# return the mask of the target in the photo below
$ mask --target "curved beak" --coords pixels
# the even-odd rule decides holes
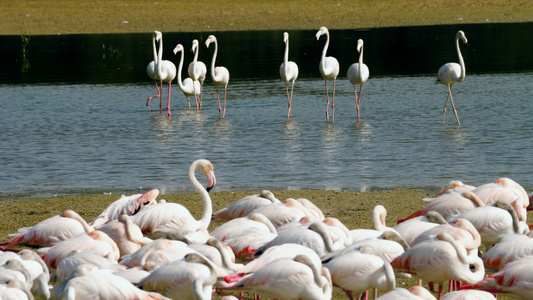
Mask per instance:
[[[216,184],[216,178],[213,170],[211,170],[206,174],[207,180],[207,186],[206,188],[207,192],[211,192],[210,191]]]

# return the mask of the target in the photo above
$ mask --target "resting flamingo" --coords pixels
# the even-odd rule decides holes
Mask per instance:
[[[505,265],[513,261],[529,256],[533,256],[533,238],[527,235],[521,234],[508,234],[501,237],[501,240],[493,247],[486,252],[482,257],[486,270],[492,273],[495,271],[501,270]]]
[[[71,238],[83,233],[91,233],[94,229],[78,214],[71,210],[66,210],[59,215],[46,219],[33,226],[19,229],[17,235],[9,241],[5,243],[5,247],[8,248],[15,247],[21,245],[46,247],[51,246],[55,243]]]
[[[166,264],[156,269],[148,276],[141,281],[138,285],[144,290],[157,292],[167,297],[174,299],[211,299],[212,287],[216,283],[217,279],[215,272],[208,262],[202,257],[195,253],[190,253],[185,256],[183,260],[180,260]]]
[[[221,291],[230,290],[240,290],[253,292],[265,297],[269,297],[275,299],[299,299],[306,300],[313,299],[328,300],[332,298],[332,283],[329,271],[324,267],[315,265],[306,255],[298,255],[292,259],[290,258],[280,258],[261,268],[255,272],[249,275],[244,277],[235,284],[219,288]]]
[[[373,209],[372,215],[372,219],[374,227],[374,229],[369,229],[363,228],[350,230],[350,234],[353,242],[359,241],[368,238],[374,238],[382,235],[383,232],[388,231],[392,231],[397,232],[392,228],[387,226],[386,223],[387,209],[382,205],[376,205]]]
[[[494,295],[490,293],[485,291],[475,290],[458,290],[460,291],[455,291],[448,293],[444,294],[441,300],[463,300],[467,299],[484,300],[497,300],[497,299]]]
[[[510,178],[502,177],[493,182],[481,185],[471,191],[476,195],[487,205],[492,204],[499,200],[502,200],[510,203],[515,211],[520,221],[527,222],[527,208],[529,205],[529,196],[522,186]]]
[[[181,51],[181,58],[178,67],[178,84],[181,90],[184,94],[187,99],[189,106],[190,110],[190,97],[193,96],[195,97],[197,105],[197,110],[199,109],[197,97],[195,90],[200,90],[200,83],[190,78],[186,78],[186,79],[182,81],[181,73],[183,65],[184,57],[184,49],[182,45],[178,44],[173,51],[175,55],[176,54]]]
[[[244,217],[257,208],[268,205],[274,203],[281,203],[274,195],[271,191],[267,190],[262,190],[259,194],[249,195],[242,198],[238,200],[229,206],[222,209],[213,214],[213,220],[219,221],[224,220],[230,220],[235,218]]]
[[[0,297],[3,299],[26,299],[33,300],[34,297],[30,290],[27,288],[23,282],[15,278],[7,279],[0,282]]]
[[[438,70],[437,77],[435,84],[442,84],[447,85],[448,89],[448,95],[444,106],[443,113],[443,125],[447,106],[448,100],[451,100],[452,107],[459,126],[460,123],[455,106],[453,101],[452,92],[453,85],[458,82],[462,82],[464,80],[466,73],[464,61],[460,50],[459,43],[459,38],[467,45],[467,40],[465,35],[463,31],[459,30],[456,34],[455,40],[456,44],[456,47],[459,63],[446,63]]]
[[[163,44],[162,33],[158,31],[154,31],[153,35],[154,55],[154,61],[149,64],[147,68],[147,72],[150,78],[154,79],[156,82],[156,88],[157,86],[157,80],[159,80],[161,84],[161,88],[158,88],[158,95],[148,98],[146,105],[148,106],[151,99],[155,97],[161,97],[162,83],[164,81],[168,83],[168,91],[167,112],[167,116],[171,116],[170,108],[171,90],[171,84],[172,80],[176,77],[176,68],[174,64],[170,61],[162,59],[163,48]],[[159,48],[156,57],[155,52],[155,42],[159,40]],[[160,104],[160,112],[162,108],[161,101]]]
[[[288,101],[288,118],[290,119],[292,116],[292,110],[291,112],[292,104],[292,97],[293,93],[294,83],[298,76],[299,71],[296,63],[292,61],[288,61],[289,45],[289,34],[285,31],[283,35],[284,36],[285,50],[283,63],[280,66],[280,75],[281,79],[285,82],[286,90]],[[288,89],[288,82],[291,82],[291,89],[290,96]]]
[[[408,289],[402,288],[396,288],[391,291],[384,294],[379,297],[375,298],[375,300],[436,300],[432,293],[423,287],[418,285],[412,287]]]
[[[110,238],[114,240],[118,247],[120,252],[120,256],[128,255],[133,253],[143,246],[153,241],[151,239],[143,236],[141,229],[137,225],[133,223],[128,215],[125,214],[120,216],[118,220],[116,220],[109,222],[102,226],[98,228],[98,230],[106,233]]]
[[[202,198],[204,206],[203,214],[200,220],[196,220],[191,214],[188,209],[181,205],[176,203],[169,203],[161,201],[157,204],[148,207],[131,217],[133,222],[138,225],[145,234],[152,238],[156,238],[164,236],[170,232],[174,232],[183,236],[196,232],[199,228],[207,229],[211,221],[212,209],[212,203],[208,192],[216,185],[216,179],[213,166],[210,161],[203,159],[198,159],[191,164],[188,174],[189,179],[192,185]],[[207,179],[207,188],[204,188],[195,175],[195,169],[199,169]]]
[[[215,44],[215,48],[212,59],[211,64],[211,75],[214,85],[216,86],[217,96],[219,107],[219,118],[225,118],[226,106],[226,96],[227,86],[229,82],[230,77],[229,72],[227,68],[220,66],[215,68],[215,62],[218,50],[218,45],[216,37],[214,35],[210,35],[206,41],[206,47],[209,47],[210,44],[213,43]],[[222,110],[220,101],[219,90],[218,91],[219,86],[224,86],[224,107],[222,112]]]
[[[426,215],[413,218],[406,221],[398,224],[393,227],[400,235],[403,239],[408,245],[412,245],[413,241],[422,233],[430,228],[435,227],[441,224],[447,224],[446,220],[436,211],[429,211]]]
[[[331,107],[332,105],[332,119],[334,122],[334,111],[335,89],[336,78],[338,75],[340,69],[338,61],[336,58],[330,56],[326,57],[330,39],[329,30],[325,27],[321,27],[316,34],[316,39],[319,40],[322,35],[326,34],[326,42],[323,49],[320,62],[319,67],[320,72],[325,81],[327,101],[326,117],[329,121],[329,104],[330,104],[327,80],[332,79],[333,81],[333,89]]]
[[[486,277],[482,280],[474,284],[471,288],[481,290],[485,290],[494,293],[502,293],[506,295],[511,296],[515,299],[521,299],[525,300],[530,299],[533,292],[533,257],[527,257],[508,263],[501,271]]]
[[[197,96],[197,91],[195,88],[195,98],[198,100],[197,105],[197,109],[202,109],[202,102],[203,84],[205,80],[207,71],[206,66],[202,61],[198,61],[199,49],[199,43],[197,39],[194,39],[192,43],[192,51],[194,55],[193,61],[189,64],[188,68],[188,72],[189,76],[193,81],[198,81],[200,84],[200,89],[198,98]]]
[[[366,64],[363,63],[363,45],[364,43],[362,39],[359,39],[357,43],[357,51],[360,53],[359,58],[359,62],[352,64],[349,68],[347,72],[348,80],[354,85],[354,89],[357,111],[357,118],[359,122],[360,116],[359,110],[360,106],[360,98],[363,84],[368,80],[369,74],[369,70]],[[356,85],[360,85],[359,96],[357,93]]]

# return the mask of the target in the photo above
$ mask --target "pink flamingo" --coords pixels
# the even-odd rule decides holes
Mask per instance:
[[[459,64],[455,63],[446,63],[438,70],[437,77],[435,84],[442,84],[447,85],[448,89],[448,95],[443,111],[443,125],[446,111],[446,107],[449,99],[451,101],[452,107],[459,126],[460,122],[454,104],[452,94],[452,89],[454,84],[458,82],[462,82],[464,80],[466,73],[464,61],[459,47],[459,38],[466,44],[467,40],[465,35],[463,31],[459,30],[456,35],[455,39],[458,58],[459,60]]]
[[[333,89],[331,107],[332,105],[332,119],[334,122],[334,111],[335,89],[336,77],[338,76],[340,68],[338,61],[336,58],[330,56],[326,57],[326,53],[328,49],[329,43],[330,38],[328,29],[322,26],[316,34],[316,39],[319,40],[322,35],[326,34],[326,42],[323,49],[319,66],[319,70],[325,82],[326,89],[327,103],[326,117],[329,121],[329,105],[330,103],[327,82],[328,78],[333,80]]]
[[[168,91],[167,112],[167,116],[171,115],[170,109],[171,89],[171,84],[172,80],[176,77],[176,68],[174,64],[170,61],[162,59],[163,46],[162,33],[158,31],[154,31],[153,35],[154,57],[154,61],[149,64],[147,68],[148,76],[156,81],[156,86],[158,90],[158,95],[148,98],[146,105],[148,106],[151,99],[155,97],[161,97],[162,83],[164,81],[168,83]],[[156,41],[159,41],[159,48],[156,57],[155,52],[155,45]],[[161,91],[157,85],[157,80],[161,81]],[[160,102],[160,112],[162,108],[162,104]]]
[[[529,256],[533,256],[533,240],[530,236],[521,234],[510,234],[502,236],[500,242],[499,242],[493,247],[488,250],[482,257],[486,269],[492,273],[495,271],[501,270],[505,265],[513,261]]]
[[[206,41],[206,47],[208,48],[211,43],[215,43],[215,47],[211,63],[211,74],[212,80],[216,88],[219,107],[219,118],[225,118],[226,106],[226,94],[227,86],[229,82],[230,76],[228,69],[222,66],[215,67],[215,62],[218,50],[218,43],[216,38],[214,35],[210,35]],[[222,86],[224,87],[224,107],[222,111],[220,100],[219,92],[218,88]]]
[[[270,221],[270,220],[260,213],[254,213],[244,217],[233,219],[219,226],[212,231],[211,231],[210,235],[215,238],[219,239],[221,241],[230,240],[242,236],[245,232],[250,230],[266,234],[272,234],[276,235],[277,233],[276,229]]]
[[[484,278],[485,274],[482,259],[476,256],[468,256],[464,247],[453,239],[448,233],[440,233],[437,240],[427,240],[414,246],[392,261],[391,264],[396,272],[411,274],[424,281],[429,282],[439,282],[439,299],[442,295],[442,282],[453,280],[465,281],[470,284],[474,284]]]
[[[446,294],[440,299],[443,300],[463,300],[467,299],[486,300],[497,300],[497,299],[494,295],[490,293],[485,291],[475,290],[461,290],[457,291],[454,291]]]
[[[271,191],[267,190],[262,190],[259,194],[249,195],[242,198],[237,201],[229,206],[222,209],[213,214],[213,221],[231,220],[232,219],[246,216],[255,209],[260,207],[274,203],[281,203],[274,195]]]
[[[288,118],[290,119],[292,116],[292,110],[291,112],[292,104],[292,98],[294,83],[298,76],[299,71],[297,64],[292,61],[288,61],[289,45],[289,34],[286,32],[284,32],[283,37],[284,37],[285,49],[284,58],[283,62],[280,66],[280,75],[281,79],[285,82],[286,90],[288,101]],[[288,89],[288,82],[291,82],[291,89],[290,96]]]
[[[359,108],[360,106],[360,98],[363,84],[368,80],[369,76],[369,70],[367,65],[363,63],[363,45],[364,43],[362,39],[359,39],[357,43],[357,51],[360,53],[359,58],[359,62],[351,65],[348,70],[347,73],[348,78],[354,87],[354,89],[357,111],[357,120],[361,119],[360,118]],[[356,85],[360,85],[359,96],[357,93]]]
[[[420,234],[429,229],[437,226],[443,224],[447,224],[446,220],[436,211],[429,211],[426,215],[413,218],[405,221],[394,226],[394,230],[399,233],[402,238],[408,245],[412,245],[414,241]]]
[[[195,85],[195,98],[198,99],[197,108],[202,109],[202,102],[203,84],[205,80],[207,71],[206,65],[202,61],[198,61],[199,48],[199,43],[197,39],[192,40],[192,51],[194,55],[193,61],[189,64],[188,69],[188,74],[190,78],[194,81],[198,81],[200,85],[200,89],[199,93],[197,93],[196,88],[197,86]],[[199,95],[197,98],[197,94]]]
[[[105,224],[98,228],[98,230],[106,233],[110,238],[114,240],[118,247],[121,255],[122,256],[131,254],[136,251],[143,246],[153,241],[151,239],[143,236],[141,229],[137,225],[132,222],[130,217],[124,214],[120,216],[118,220],[112,221]]]
[[[80,234],[92,232],[94,229],[86,223],[84,219],[75,212],[71,210],[66,210],[61,214],[44,220],[31,227],[21,228],[16,236],[9,241],[4,243],[7,249],[21,245],[34,246],[42,246],[46,247],[51,246],[55,243],[72,238]]]
[[[428,290],[421,286],[414,286],[408,289],[402,288],[395,288],[391,291],[384,294],[379,297],[375,298],[375,300],[436,300],[432,293],[428,291]]]
[[[500,178],[494,182],[485,184],[478,187],[472,191],[475,194],[487,205],[492,204],[499,200],[502,200],[510,203],[515,211],[520,221],[527,222],[527,208],[529,205],[529,196],[523,187],[519,184],[511,179],[503,177],[505,178]]]

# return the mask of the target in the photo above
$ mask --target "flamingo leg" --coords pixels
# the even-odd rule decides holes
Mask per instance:
[[[441,299],[442,297],[443,289],[443,285],[441,284],[439,284],[438,294],[438,296],[439,294],[438,299]]]
[[[359,94],[357,98],[357,113],[358,121],[360,117],[359,115],[359,111],[360,101],[362,89],[363,84],[361,84],[360,87]]]
[[[150,101],[154,98],[159,97],[161,97],[161,92],[158,84],[156,80],[154,80],[158,94],[154,96],[149,97],[147,100],[146,106],[149,106]],[[160,106],[161,108],[161,105]]]
[[[289,83],[285,82],[287,98],[288,100],[288,115],[287,115],[290,120],[291,117],[291,100],[289,96],[288,85],[288,84]]]
[[[194,84],[194,80],[193,83],[194,95],[195,99],[197,112],[199,109],[199,101],[198,96],[196,92],[196,85]]]
[[[450,98],[451,94],[451,89],[449,85],[448,86],[448,90],[449,92],[443,109],[443,117],[442,122],[444,125],[444,121],[446,110],[447,104]]]
[[[218,102],[219,108],[219,118],[222,118],[221,111],[222,110],[220,100],[218,86],[216,87],[217,95]]]
[[[223,118],[225,118],[226,106],[226,94],[227,86],[225,86],[224,89],[224,103],[223,114]]]
[[[325,80],[326,94],[327,98],[326,117],[328,121],[329,119],[329,103],[330,105],[329,97],[329,93],[327,84],[327,80]]]
[[[203,81],[200,86],[201,90],[200,88],[200,98],[199,96],[200,109],[202,108],[202,104],[203,90]]]
[[[292,101],[293,91],[294,85],[294,81],[292,81],[291,89],[290,98],[290,103],[292,107]],[[291,109],[291,114],[290,114],[292,118],[292,111]]]
[[[458,116],[457,111],[454,105],[453,98],[451,90],[451,86],[449,92],[449,93],[452,106],[452,108],[456,117],[458,124],[459,126],[460,124],[460,122]]]
[[[360,118],[359,111],[359,101],[357,92],[356,87],[356,85],[354,85],[354,91],[356,103],[357,113],[357,118],[358,122]]]
[[[168,92],[167,109],[167,117],[171,116],[170,106],[171,96],[171,82],[169,82],[168,85]]]
[[[335,103],[334,105],[335,94],[335,90],[336,80],[334,77],[333,82],[333,86],[332,103],[332,122],[334,122],[334,109]]]

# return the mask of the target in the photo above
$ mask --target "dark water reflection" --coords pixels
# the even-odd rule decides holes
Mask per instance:
[[[468,47],[463,50],[468,74],[483,73],[521,72],[533,70],[533,23],[514,23],[509,24],[475,24],[371,29],[365,30],[330,30],[331,40],[328,54],[337,57],[341,66],[341,76],[345,77],[348,66],[357,60],[356,41],[360,38],[365,40],[364,62],[371,67],[371,76],[434,74],[443,63],[457,60],[453,42],[456,30],[463,29],[469,41]],[[0,83],[136,83],[147,82],[145,67],[152,59],[151,33],[136,34],[104,34],[37,36],[24,37],[18,36],[0,36],[0,56],[2,60],[0,71]],[[281,31],[247,31],[243,32],[223,32],[215,33],[220,44],[217,65],[225,65],[230,71],[232,80],[270,79],[279,77],[279,65],[282,60],[284,47]],[[317,68],[324,41],[315,41],[315,30],[302,31],[290,31],[290,59],[299,64],[301,78],[316,78],[320,76]],[[200,59],[208,65],[211,60],[212,50],[205,47],[205,40],[210,33],[164,33],[164,58],[178,63],[178,58],[171,53],[177,42],[182,44],[189,50],[193,39],[200,39]],[[192,60],[192,53],[186,51],[185,66]]]

